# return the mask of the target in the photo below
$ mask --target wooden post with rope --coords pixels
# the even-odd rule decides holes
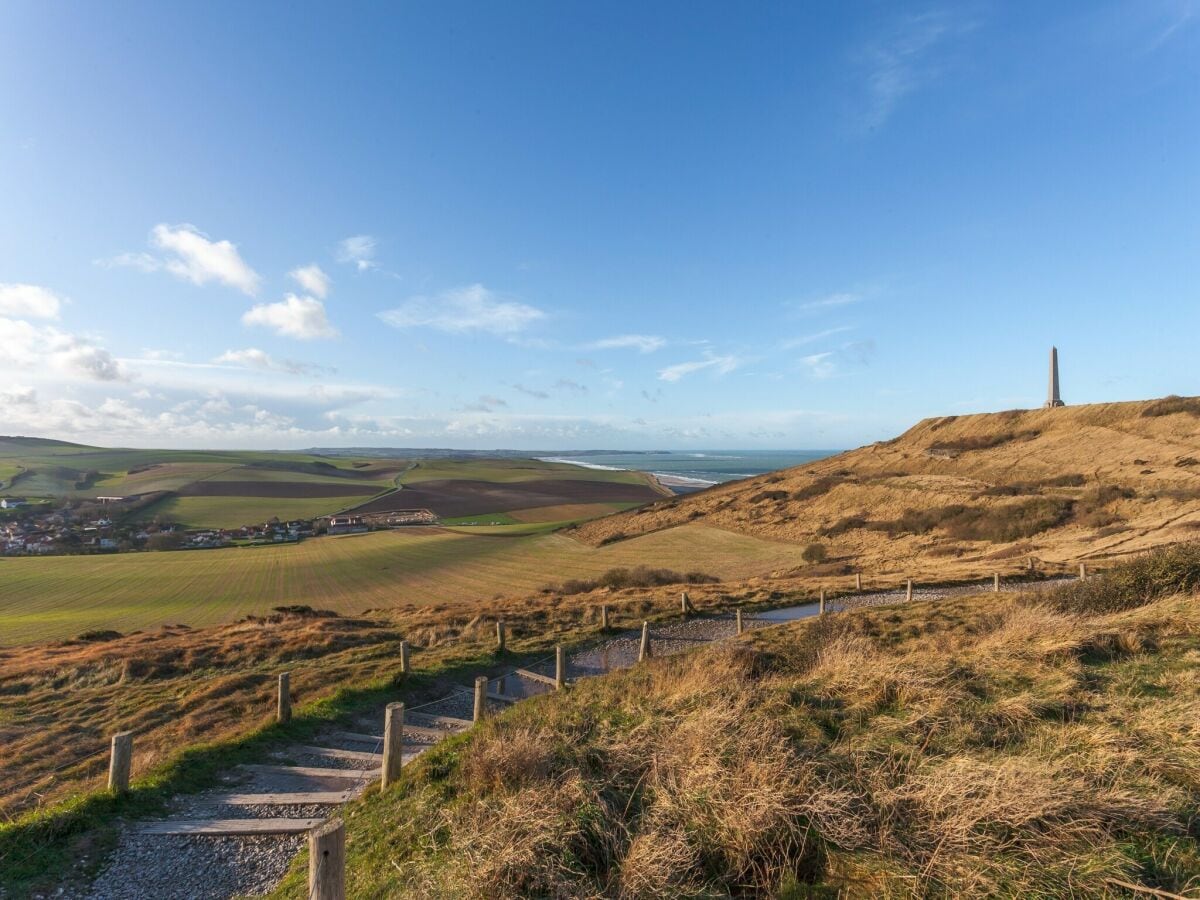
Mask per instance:
[[[277,722],[281,723],[285,723],[289,722],[291,718],[290,673],[282,673],[278,675],[277,698]]]
[[[477,723],[482,721],[486,716],[487,712],[486,708],[487,676],[478,676],[475,680],[474,705],[473,721]]]
[[[643,622],[638,661],[641,662],[651,657],[651,647],[649,625],[647,621]]]
[[[386,790],[389,786],[400,778],[403,759],[403,741],[405,709],[404,703],[388,703],[385,709],[385,719],[381,789]]]
[[[345,831],[343,819],[333,818],[309,832],[309,874],[308,879],[310,900],[345,900]]]
[[[562,645],[556,645],[555,654],[555,690],[561,690],[565,687],[566,679],[566,659],[564,649]]]
[[[133,731],[125,731],[113,735],[111,741],[110,764],[108,782],[108,789],[112,792],[118,794],[126,793],[129,789],[132,756],[133,736]]]
[[[506,649],[506,627],[503,619],[496,622],[496,637],[497,653],[503,653]]]
[[[407,639],[400,642],[400,673],[406,675],[410,673],[410,647]]]
[[[744,630],[742,611],[740,608],[735,610],[736,628],[736,634],[739,635],[743,634]]]

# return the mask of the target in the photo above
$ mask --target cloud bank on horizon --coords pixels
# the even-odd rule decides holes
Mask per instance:
[[[1194,2],[1113,3],[1101,11],[1050,7],[1019,11],[989,4],[902,4],[874,10],[692,6],[688,14],[616,4],[599,23],[569,7],[535,3],[539,30],[502,5],[280,18],[267,8],[240,9],[249,28],[282,22],[286,40],[268,49],[226,46],[221,5],[201,13],[184,39],[180,9],[140,18],[83,7],[68,28],[34,4],[12,13],[10,52],[0,54],[0,80],[19,87],[0,97],[0,198],[0,432],[123,445],[287,448],[334,445],[584,448],[844,447],[888,437],[925,415],[1039,404],[1046,346],[1061,347],[1066,394],[1075,402],[1190,392],[1195,283],[1199,283],[1196,153],[1200,150],[1200,17]],[[412,35],[411,52],[399,58],[386,36],[393,27]],[[66,60],[61,79],[34,78],[44,58]],[[115,103],[127,113],[120,127],[102,117]],[[214,84],[227,103],[207,102]]]

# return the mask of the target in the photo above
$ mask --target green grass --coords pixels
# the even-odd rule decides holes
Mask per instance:
[[[150,519],[159,516],[192,528],[236,528],[243,525],[262,524],[274,516],[284,521],[295,519],[307,519],[332,514],[370,499],[362,495],[341,497],[309,498],[220,497],[171,497],[153,504],[139,514],[139,518]]]
[[[497,459],[475,460],[433,459],[418,461],[402,478],[403,483],[411,484],[423,481],[447,479],[476,479],[503,483],[546,479],[605,481],[623,483],[645,483],[645,476],[637,472],[626,471],[594,470],[562,463],[548,463],[530,459]]]
[[[500,538],[464,528],[462,533],[437,529],[408,529],[309,540],[296,545],[96,556],[0,559],[0,643],[8,645],[75,635],[86,630],[108,628],[126,632],[172,622],[197,626],[228,621],[282,604],[298,603],[352,613],[402,602],[488,599],[498,594],[532,593],[551,582],[594,576],[615,567],[648,564],[685,571],[698,568],[722,579],[749,578],[796,562],[796,547],[701,526],[685,526],[595,549],[558,533]],[[552,523],[520,527],[548,528]]]

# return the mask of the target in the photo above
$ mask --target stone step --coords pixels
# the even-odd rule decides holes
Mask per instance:
[[[361,780],[381,777],[381,769],[364,770],[360,769],[343,769],[261,764],[246,764],[238,767],[243,770],[262,774],[277,775],[293,775],[298,777],[321,778],[335,778],[345,780]]]
[[[227,836],[273,834],[290,834],[307,832],[323,823],[325,819],[315,818],[264,818],[260,819],[194,819],[144,823],[136,831],[144,835],[220,835]]]
[[[214,803],[239,806],[244,805],[341,805],[353,799],[360,792],[352,790],[336,791],[285,792],[273,793],[233,793],[217,795],[205,799]]]
[[[370,762],[381,762],[384,756],[380,753],[362,751],[346,750],[313,746],[301,746],[291,749],[298,755],[315,756],[328,759],[363,760]],[[284,749],[283,754],[288,755],[290,751]]]

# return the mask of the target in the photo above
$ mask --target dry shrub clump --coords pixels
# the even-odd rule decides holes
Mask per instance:
[[[586,593],[601,588],[618,589],[655,587],[676,584],[703,584],[716,583],[718,579],[705,573],[696,571],[681,573],[666,569],[637,566],[632,568],[612,568],[593,579],[570,579],[564,582],[558,587],[557,592],[566,595]]]
[[[1159,598],[1178,593],[1190,593],[1200,588],[1200,543],[1190,542],[1171,546],[1124,562],[1106,571],[1103,577],[1066,584],[1048,594],[1047,600],[1059,609],[1085,613],[1104,613],[1136,608]]]

